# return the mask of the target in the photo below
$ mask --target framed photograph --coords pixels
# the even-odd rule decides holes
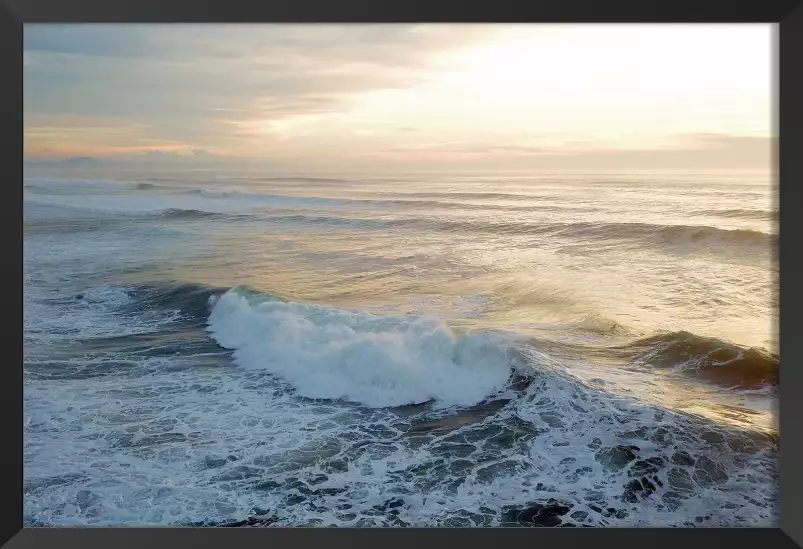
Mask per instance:
[[[709,545],[713,543],[801,545],[801,463],[795,306],[800,278],[795,253],[780,248],[781,196],[791,213],[801,173],[800,5],[777,1],[748,7],[711,2],[688,5],[577,2],[525,5],[383,5],[358,2],[312,4],[19,2],[2,9],[6,175],[7,302],[5,416],[3,541],[10,547],[63,545],[334,543],[419,542],[486,543],[508,535],[511,543]],[[788,312],[781,323],[780,263]],[[799,216],[788,212],[785,226],[791,235]]]

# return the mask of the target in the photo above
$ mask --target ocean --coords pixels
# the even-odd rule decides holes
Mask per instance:
[[[266,175],[233,171],[229,173],[26,175],[24,187],[24,516],[26,525],[516,526],[774,526],[778,525],[777,342],[778,213],[772,176],[759,173],[447,173],[341,177]]]

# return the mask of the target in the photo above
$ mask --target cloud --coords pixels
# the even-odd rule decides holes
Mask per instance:
[[[736,34],[736,30],[705,43],[669,28],[597,29],[527,25],[132,25],[26,25],[24,40],[24,81],[25,151],[29,157],[95,156],[105,158],[171,159],[177,162],[242,158],[307,166],[311,157],[321,165],[387,161],[502,166],[669,165],[685,166],[758,164],[770,154],[761,140],[740,134],[767,134],[768,92],[758,83],[765,36]],[[642,62],[657,58],[666,61],[658,66]],[[169,156],[141,156],[148,150]],[[720,134],[690,133],[713,130]]]
[[[75,122],[82,118],[134,119],[143,126],[143,137],[212,148],[226,148],[231,122],[250,120],[274,121],[300,116],[338,111],[354,96],[367,91],[410,87],[428,78],[427,63],[434,53],[470,43],[488,32],[480,26],[467,26],[459,31],[439,26],[381,25],[27,25],[24,40],[25,68],[25,115],[75,116]]]
[[[68,25],[52,24],[29,24],[24,26],[23,41],[23,49],[27,52],[47,53],[124,58],[140,57],[149,53],[156,53],[155,44],[148,39],[147,27],[140,25],[108,24],[72,24]]]
[[[179,150],[187,147],[183,142],[149,135],[150,126],[134,118],[119,116],[110,116],[44,115],[33,114],[25,116],[24,147],[27,155],[48,157],[81,156],[92,154],[127,154],[153,148]]]

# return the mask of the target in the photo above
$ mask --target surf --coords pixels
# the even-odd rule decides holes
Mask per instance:
[[[380,316],[365,312],[288,302],[235,287],[217,299],[209,316],[209,333],[220,345],[233,351],[235,363],[245,368],[266,370],[290,382],[300,395],[310,398],[345,400],[372,407],[390,407],[434,401],[446,406],[475,404],[504,388],[510,375],[511,365],[508,348],[489,333],[475,332],[458,335],[437,318],[425,316]]]

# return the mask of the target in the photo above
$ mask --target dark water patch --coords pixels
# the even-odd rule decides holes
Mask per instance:
[[[695,489],[695,483],[686,469],[674,467],[667,472],[667,477],[669,488],[678,493],[679,496],[692,493]]]
[[[633,463],[628,471],[628,475],[632,477],[640,477],[644,475],[650,475],[656,473],[665,466],[665,459],[658,456],[654,456],[648,458],[636,461]]]
[[[636,503],[640,500],[650,497],[657,489],[655,484],[646,477],[643,477],[639,479],[634,479],[627,483],[621,497],[622,500],[630,503]],[[659,482],[656,476],[655,481]]]
[[[230,462],[225,458],[215,458],[207,455],[202,464],[202,468],[207,469],[215,469],[224,466]]]
[[[196,521],[181,524],[181,526],[194,527],[267,527],[275,524],[280,521],[276,515],[270,516],[271,511],[258,508],[253,509],[254,516],[250,516],[245,519],[234,519],[221,521],[212,519],[208,520]]]
[[[217,357],[202,361],[206,364],[213,363],[221,363],[223,357],[230,357],[230,352],[222,349],[201,329],[180,329],[166,330],[152,333],[134,334],[125,336],[105,337],[82,340],[82,349],[88,352],[97,353],[106,352],[126,355],[133,358],[170,357],[184,357],[191,358],[201,354],[204,358]]]
[[[477,468],[475,472],[475,477],[479,483],[490,483],[501,477],[511,477],[519,475],[523,470],[527,469],[527,465],[516,459],[508,459]]]
[[[695,461],[687,452],[681,450],[674,453],[671,458],[671,462],[675,464],[686,466],[690,466],[694,465]]]
[[[524,526],[549,527],[559,526],[564,522],[563,518],[572,508],[574,505],[560,502],[552,498],[542,503],[530,503],[521,507],[513,506],[503,506],[500,518],[500,522],[502,526],[509,526],[513,525]]]
[[[79,481],[85,480],[86,476],[82,474],[63,474],[65,475],[60,475],[42,478],[29,478],[24,480],[24,493],[30,493],[43,491],[51,487],[72,484]]]
[[[606,468],[612,471],[616,471],[622,469],[635,459],[640,449],[636,446],[631,446],[619,445],[614,447],[601,450],[595,454],[595,459]]]
[[[447,434],[460,428],[478,423],[500,411],[506,405],[511,401],[507,399],[498,399],[483,403],[477,406],[466,409],[459,410],[448,416],[436,419],[415,421],[409,424],[396,424],[396,428],[408,436],[421,436],[426,435],[439,436]]]
[[[165,219],[210,219],[232,217],[232,216],[224,214],[193,209],[170,208],[155,215],[160,218]]]
[[[697,483],[703,487],[707,487],[726,482],[729,478],[726,470],[723,465],[704,456],[700,456],[695,465],[695,470],[692,476]]]
[[[175,282],[165,282],[161,283],[139,285],[128,292],[132,302],[121,307],[122,312],[147,312],[156,310],[180,313],[182,317],[195,325],[205,325],[211,306],[210,298],[218,297],[230,289],[198,284]]]

